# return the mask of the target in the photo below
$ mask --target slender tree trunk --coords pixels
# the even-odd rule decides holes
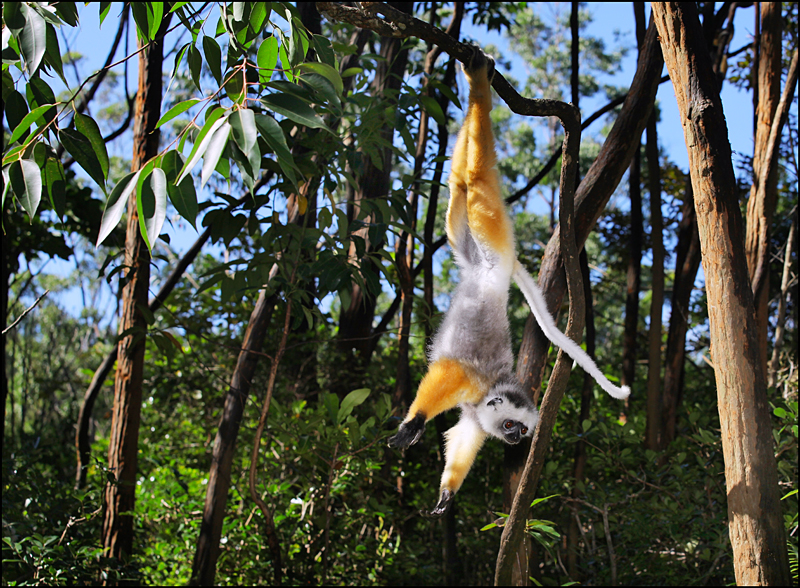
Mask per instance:
[[[664,291],[664,253],[662,229],[661,192],[660,173],[655,113],[652,112],[648,123],[646,149],[648,164],[650,203],[652,258],[652,287],[650,321],[648,344],[647,421],[645,435],[645,447],[654,450],[658,448],[661,434],[662,409],[661,394],[661,364],[662,318]]]
[[[350,292],[350,303],[341,311],[338,336],[340,350],[345,354],[342,372],[349,375],[349,383],[353,383],[353,377],[362,374],[368,363],[374,346],[372,324],[374,317],[377,293],[367,294],[360,285],[354,283]],[[391,103],[400,87],[407,66],[408,48],[403,49],[404,39],[384,37],[381,43],[381,57],[372,86],[375,96],[383,96]],[[348,203],[348,213],[350,222],[358,217],[363,201],[373,198],[385,198],[389,195],[392,149],[387,147],[380,150],[382,161],[381,168],[374,165],[371,158],[364,156],[364,172],[358,177],[359,185],[353,193],[352,202]],[[366,255],[357,256],[356,242],[352,241],[349,257],[362,265],[364,274],[371,272],[377,274],[371,258]],[[366,254],[372,252],[383,246],[383,239],[372,243],[369,238],[369,229],[365,228],[356,232],[354,236],[363,239]],[[384,140],[391,145],[395,126],[389,121],[381,131]],[[405,13],[411,14],[413,3],[409,2],[390,3]],[[370,223],[369,218],[364,221]]]
[[[767,179],[765,190],[759,195],[757,187],[760,170],[768,164],[765,158],[774,116],[780,99],[781,89],[782,19],[780,2],[761,2],[760,7],[761,25],[758,56],[755,66],[758,78],[755,139],[753,163],[753,183],[747,205],[746,236],[745,246],[750,280],[754,280],[759,258],[759,238],[762,231],[769,233],[777,198],[777,167],[773,168]],[[768,279],[755,297],[757,337],[761,362],[765,373],[767,364],[767,344],[769,289]]]
[[[596,221],[630,164],[653,106],[660,79],[663,60],[654,25],[651,21],[639,59],[636,73],[621,111],[597,158],[578,187],[575,202],[575,229],[577,245],[581,249]],[[550,342],[538,327],[534,318],[530,316],[526,323],[517,363],[517,374],[525,387],[538,392]],[[560,307],[566,290],[566,280],[561,253],[560,241],[558,228],[548,243],[541,265],[538,280],[550,312],[554,315]]]
[[[782,346],[785,329],[786,309],[791,277],[792,259],[793,246],[796,235],[798,222],[798,214],[796,208],[792,218],[792,222],[787,239],[784,254],[784,263],[782,275],[781,286],[773,349],[769,367],[769,371],[768,386],[773,387],[777,385],[777,374],[779,366],[780,352]],[[786,393],[783,398],[787,398]]]
[[[626,296],[621,378],[622,384],[631,387],[635,379],[635,370],[638,357],[638,349],[637,338],[639,318],[639,299],[641,275],[641,258],[643,227],[640,170],[640,149],[634,152],[633,161],[630,166],[629,183],[629,190],[631,206],[631,221],[629,243],[629,255],[626,279]]]
[[[267,297],[262,289],[251,315],[237,362],[226,397],[223,412],[213,448],[212,461],[199,536],[192,568],[191,585],[213,585],[220,549],[219,545],[230,484],[235,445],[253,378],[277,296]]]
[[[682,395],[685,367],[685,342],[689,319],[689,305],[701,257],[699,236],[694,208],[694,201],[690,177],[687,177],[687,183],[679,228],[671,305],[671,312],[669,325],[662,396],[662,428],[661,447],[666,448],[675,438],[678,405]]]
[[[711,61],[694,3],[651,3],[664,56],[675,91],[688,150],[707,291],[712,353],[716,379],[728,498],[729,529],[737,584],[787,585],[791,584],[786,547],[763,364],[760,359],[753,300],[745,255],[744,238],[726,125]]]
[[[133,545],[133,516],[129,513],[135,510],[135,490],[145,348],[147,322],[140,308],[147,307],[150,270],[150,255],[140,231],[135,192],[129,197],[125,257],[125,262],[128,269],[122,296],[122,309],[119,332],[128,334],[119,341],[113,412],[108,454],[109,470],[116,480],[106,486],[102,537],[105,556],[125,559],[131,554]],[[139,79],[135,110],[132,171],[137,171],[158,152],[160,133],[156,126],[160,113],[162,90],[163,37],[172,15],[166,15],[156,36],[157,40],[139,54]]]
[[[582,274],[585,304],[586,338],[586,353],[595,360],[596,336],[588,259],[585,248],[581,252],[579,260]],[[570,518],[567,539],[567,567],[570,579],[576,582],[580,581],[578,569],[578,543],[581,535],[578,527],[577,514],[578,507],[576,503],[570,503]],[[581,494],[578,485],[584,482],[587,458],[586,445],[583,439],[579,439],[575,447],[574,457],[572,498],[579,498]],[[579,434],[583,432],[583,422],[588,419],[594,384],[594,380],[591,375],[584,373],[583,385],[581,392],[581,402],[577,430]]]

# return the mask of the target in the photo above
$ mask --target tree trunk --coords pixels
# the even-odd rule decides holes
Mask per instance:
[[[699,237],[694,206],[694,201],[690,176],[687,180],[681,220],[678,230],[678,240],[676,250],[676,257],[665,363],[665,369],[662,396],[662,426],[661,449],[666,448],[675,438],[678,405],[682,395],[685,367],[685,342],[689,319],[689,304],[701,258]]]
[[[648,120],[646,150],[648,162],[651,226],[652,262],[652,287],[648,352],[647,413],[647,419],[645,435],[645,447],[655,451],[659,446],[662,415],[661,388],[662,381],[661,375],[662,316],[664,293],[664,253],[662,229],[661,192],[660,174],[655,113],[653,112]]]
[[[125,255],[125,262],[128,269],[122,295],[122,309],[119,333],[129,333],[119,341],[113,412],[108,455],[109,469],[116,481],[108,484],[105,491],[102,537],[106,557],[126,558],[131,554],[133,543],[133,515],[124,513],[134,511],[138,444],[147,322],[141,308],[147,308],[150,270],[150,254],[140,231],[136,202],[135,190],[129,197]],[[135,109],[132,170],[136,171],[158,153],[160,133],[155,124],[160,116],[162,88],[163,37],[172,15],[165,15],[154,43],[139,53],[139,78]]]
[[[717,388],[728,497],[729,528],[737,583],[741,585],[787,585],[791,584],[772,437],[772,432],[763,366],[760,359],[753,300],[745,255],[744,238],[726,125],[710,57],[703,36],[695,5],[691,3],[651,3],[664,56],[674,87],[688,151],[706,283],[712,352]]]
[[[637,342],[640,283],[641,279],[641,258],[643,227],[640,170],[640,150],[636,148],[630,168],[629,179],[629,190],[631,207],[630,220],[629,255],[626,279],[626,295],[621,379],[623,385],[631,387],[635,379],[635,370],[638,357],[638,347]]]
[[[765,190],[759,195],[757,187],[760,170],[769,163],[765,160],[771,127],[780,98],[781,88],[782,19],[780,2],[761,2],[760,6],[761,24],[758,59],[754,67],[758,76],[755,139],[753,163],[753,180],[747,205],[746,236],[745,246],[750,280],[754,280],[759,257],[759,237],[762,231],[769,233],[777,199],[777,168],[773,169],[767,178]],[[766,374],[769,290],[767,281],[755,297],[757,338],[763,370]]]
[[[578,187],[576,198],[575,230],[577,246],[581,249],[596,221],[630,164],[653,106],[660,79],[663,60],[654,25],[651,21],[639,60],[636,73],[621,111],[597,158]],[[517,374],[525,387],[538,392],[550,342],[541,331],[532,315],[527,320],[517,363]],[[538,281],[551,314],[557,314],[566,290],[566,281],[557,228],[546,249],[539,272]]]
[[[230,483],[235,445],[254,374],[260,358],[260,354],[277,296],[267,297],[262,289],[251,315],[237,362],[226,397],[223,412],[213,448],[212,461],[199,536],[192,568],[191,585],[213,585],[220,550],[219,545]]]
[[[338,346],[345,355],[342,373],[348,374],[349,386],[353,383],[353,377],[362,374],[368,363],[375,345],[372,329],[375,310],[377,292],[367,294],[359,284],[354,283],[350,292],[350,304],[341,311],[338,336]],[[381,56],[372,85],[375,97],[382,96],[392,104],[401,86],[407,63],[408,49],[403,49],[404,39],[384,37],[381,44]],[[368,199],[387,198],[390,191],[390,177],[392,157],[392,150],[388,147],[379,150],[382,160],[380,168],[375,165],[370,157],[363,155],[364,171],[358,178],[359,184],[352,194],[352,201],[348,203],[348,220],[353,221],[358,217],[363,201]],[[372,266],[375,262],[367,255],[383,246],[383,237],[370,241],[369,226],[354,233],[353,237],[363,239],[363,252],[359,257],[355,239],[351,242],[350,253],[351,260],[360,263],[363,268],[363,274],[370,272],[377,274],[378,270]],[[381,132],[384,141],[391,145],[394,130],[393,121],[388,121]],[[405,13],[411,14],[413,3],[409,2],[390,3]],[[368,217],[364,222],[371,222]]]
[[[579,260],[582,274],[585,305],[586,339],[586,353],[595,360],[596,336],[588,259],[585,248],[581,252]],[[570,579],[575,582],[580,582],[578,570],[578,543],[581,535],[577,519],[577,503],[570,503],[570,517],[567,538],[567,568]],[[583,439],[579,439],[576,444],[574,455],[572,498],[579,498],[582,494],[578,488],[578,484],[584,482],[587,457],[586,444]],[[589,412],[593,394],[594,380],[591,375],[585,373],[581,393],[581,402],[577,430],[578,435],[583,432],[583,422],[589,418]]]

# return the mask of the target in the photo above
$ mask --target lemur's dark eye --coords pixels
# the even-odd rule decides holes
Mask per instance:
[[[523,427],[521,430],[521,434],[524,435],[526,435],[528,431],[527,427]]]
[[[510,420],[506,420],[504,424],[505,429],[509,430],[513,428],[515,424],[514,421]]]

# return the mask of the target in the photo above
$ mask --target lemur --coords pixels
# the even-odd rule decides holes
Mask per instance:
[[[611,384],[582,349],[557,329],[536,283],[516,258],[513,225],[506,212],[496,168],[496,155],[490,117],[492,107],[491,82],[494,72],[494,60],[474,46],[472,58],[462,66],[470,87],[468,110],[453,151],[449,181],[450,195],[446,226],[448,240],[459,269],[459,279],[449,307],[429,349],[429,368],[419,387],[416,397],[396,435],[389,439],[390,447],[405,448],[419,441],[428,420],[458,405],[462,411],[458,423],[446,433],[445,465],[440,487],[440,497],[431,515],[442,516],[461,486],[487,436],[492,435],[512,445],[531,435],[540,418],[536,407],[515,376],[507,309],[509,288],[512,276],[525,295],[540,326],[549,339],[569,354],[614,398],[626,398],[630,391]]]

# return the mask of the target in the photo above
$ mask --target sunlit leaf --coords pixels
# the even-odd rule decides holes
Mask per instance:
[[[278,42],[276,37],[272,36],[263,41],[259,47],[257,55],[257,63],[259,70],[259,79],[260,83],[265,84],[269,82],[277,65],[278,53]]]
[[[224,122],[224,118],[222,118],[226,111],[221,108],[217,108],[209,114],[204,125],[199,134],[188,159],[178,178],[177,182],[180,183],[185,175],[190,172],[203,155],[213,134]]]
[[[23,208],[28,214],[32,222],[39,205],[41,198],[42,184],[40,168],[34,161],[26,159],[21,159],[11,164],[9,172],[11,186],[16,196]]]
[[[205,185],[216,167],[220,157],[229,137],[231,129],[231,125],[227,121],[223,121],[223,124],[210,136],[210,140],[204,155],[204,161],[201,174],[201,188]]]
[[[156,124],[156,128],[158,128],[186,111],[201,101],[200,99],[189,99],[174,106],[163,115]]]
[[[25,60],[26,67],[29,76],[32,76],[38,69],[46,50],[46,20],[33,9],[27,9],[25,16],[26,21],[25,25],[19,34],[18,40],[20,49]]]
[[[310,71],[318,74],[329,80],[336,90],[336,91],[340,96],[343,92],[343,83],[339,72],[329,65],[323,63],[307,62],[299,65],[299,69]]]
[[[141,170],[127,175],[118,182],[107,199],[106,206],[102,219],[97,241],[95,246],[99,246],[111,233],[118,224],[127,206],[127,202],[132,191],[135,190]]]
[[[158,237],[166,216],[167,190],[167,181],[166,176],[162,169],[155,167],[145,181],[141,183],[141,188],[137,196],[137,210],[139,217],[140,230],[149,250],[152,252],[153,245]]]
[[[52,105],[44,105],[36,108],[30,112],[21,120],[12,133],[11,137],[9,139],[8,144],[14,143],[16,141],[28,130],[35,120],[41,116]]]
[[[244,154],[248,154],[255,144],[257,137],[257,133],[254,112],[249,109],[240,109],[233,112],[229,118],[229,122],[231,126],[233,137],[237,144]]]

